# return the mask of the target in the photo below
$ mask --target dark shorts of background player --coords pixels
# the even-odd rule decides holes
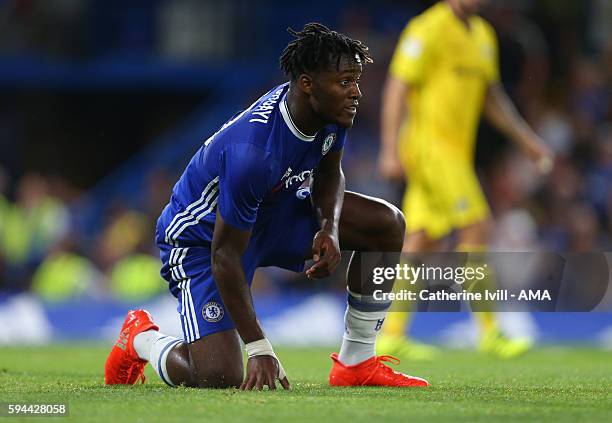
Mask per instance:
[[[235,328],[234,324],[225,307],[212,274],[210,245],[171,246],[158,237],[157,242],[162,262],[161,276],[169,282],[169,290],[178,300],[177,310],[180,316],[185,341],[190,343],[210,334]],[[258,218],[252,230],[251,239],[242,259],[242,263],[246,278],[250,286],[256,267],[275,266],[298,272],[304,271],[305,256],[312,244],[313,238],[319,227],[309,197],[299,198],[294,195],[281,203],[260,209]],[[162,235],[164,230],[158,230]]]

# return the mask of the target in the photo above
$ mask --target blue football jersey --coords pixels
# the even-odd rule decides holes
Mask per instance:
[[[174,188],[170,201],[159,218],[157,229],[157,240],[176,247],[197,246],[207,246],[211,244],[217,209],[227,224],[242,230],[252,229],[260,219],[264,219],[289,198],[302,195],[299,190],[325,154],[342,149],[346,138],[346,129],[333,125],[326,126],[314,136],[308,136],[302,133],[293,122],[286,103],[286,95],[290,85],[286,83],[272,89],[256,101],[247,109],[236,115],[215,132],[194,155]]]

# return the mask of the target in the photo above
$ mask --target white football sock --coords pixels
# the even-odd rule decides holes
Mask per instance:
[[[135,336],[133,346],[140,359],[149,360],[150,354],[151,349],[153,345],[158,339],[164,335],[158,331],[152,329],[140,333]]]
[[[171,380],[168,374],[166,363],[167,357],[172,349],[183,342],[182,340],[169,336],[163,336],[158,338],[153,345],[150,352],[150,362],[155,371],[166,384],[174,387],[175,385]]]
[[[171,386],[175,386],[168,376],[166,361],[168,355],[171,349],[183,341],[154,330],[149,330],[136,335],[134,339],[134,348],[139,357],[149,361],[155,371],[165,383]]]
[[[360,295],[349,292],[349,303],[345,315],[345,331],[339,354],[339,361],[346,365],[355,365],[375,356],[375,345],[377,333],[381,328],[387,313],[388,306],[379,302],[373,303],[364,298]]]

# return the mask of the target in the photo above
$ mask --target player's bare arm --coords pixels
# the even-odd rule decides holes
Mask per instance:
[[[536,164],[540,172],[544,174],[548,173],[551,169],[553,164],[553,154],[540,137],[534,132],[520,115],[511,101],[500,83],[489,85],[487,92],[484,105],[484,113],[487,118],[493,125],[526,151]]]
[[[217,213],[212,245],[212,268],[214,277],[221,295],[233,320],[242,339],[246,344],[264,338],[263,331],[257,321],[249,288],[244,273],[240,259],[247,246],[251,235],[249,230],[243,231],[226,224],[219,212]]]
[[[262,328],[257,320],[249,287],[242,268],[241,257],[247,247],[251,234],[251,230],[239,230],[225,223],[219,211],[216,217],[216,221],[212,244],[212,268],[214,277],[221,296],[235,324],[236,328],[244,343],[248,344],[265,338]],[[247,372],[241,388],[249,390],[254,388],[261,390],[265,384],[271,389],[276,389],[275,380],[279,374],[279,361],[271,355],[260,355],[254,357],[250,357],[247,364]],[[285,389],[289,389],[289,383],[286,377],[280,382]]]
[[[317,232],[313,240],[312,252],[315,263],[305,274],[310,278],[316,279],[329,276],[335,269],[341,259],[338,237],[338,227],[344,195],[345,185],[345,178],[341,166],[342,151],[328,153],[320,162],[313,176],[312,191],[311,196],[316,215],[320,224],[321,230]]]
[[[385,180],[396,181],[403,181],[404,177],[404,172],[398,157],[398,143],[399,133],[406,107],[405,100],[409,87],[406,83],[388,74],[383,90],[381,110],[381,131],[380,135],[381,139],[380,150],[378,158],[378,166],[379,172]]]

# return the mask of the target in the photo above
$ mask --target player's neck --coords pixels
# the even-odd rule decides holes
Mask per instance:
[[[470,16],[464,12],[463,8],[457,3],[451,0],[448,0],[447,3],[450,8],[456,17],[460,20],[461,20],[468,30],[470,29],[470,22],[469,20]]]
[[[304,134],[308,136],[313,136],[327,124],[315,115],[312,109],[307,102],[299,98],[299,95],[295,91],[290,89],[287,95],[287,107],[292,120],[298,129]]]

